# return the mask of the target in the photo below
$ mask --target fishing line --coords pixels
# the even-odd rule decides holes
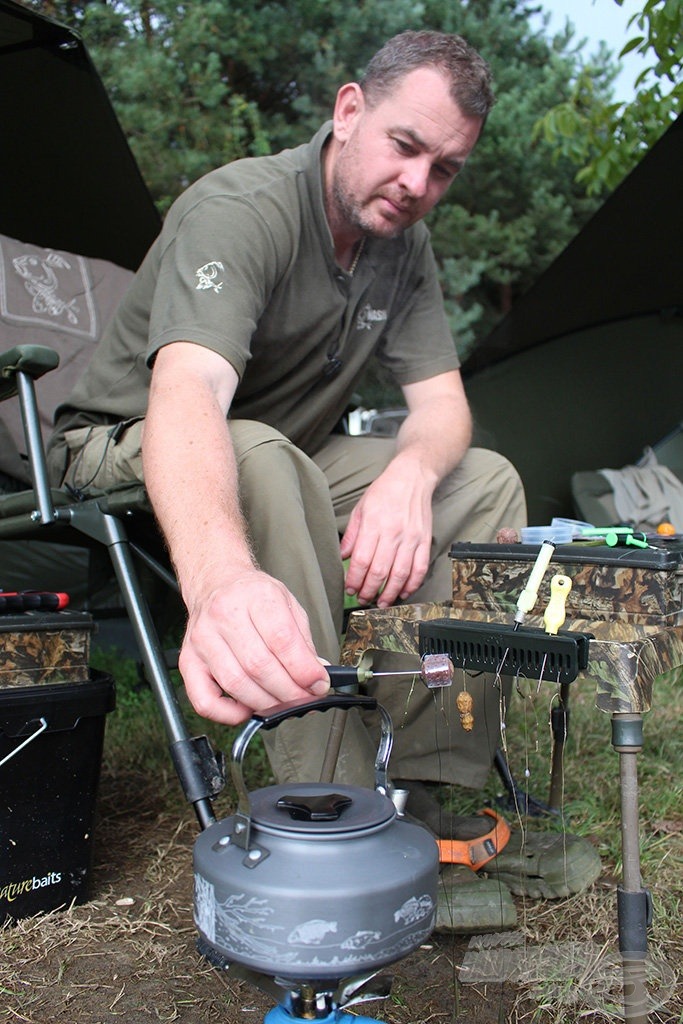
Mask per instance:
[[[453,818],[458,816],[453,804],[452,783],[444,778],[444,755],[453,751],[454,729],[465,728],[465,732],[469,731],[463,721],[464,716],[471,713],[468,708],[459,711],[460,723],[449,714],[449,705],[442,687],[441,699],[437,702],[437,693],[432,694],[436,713],[434,720],[434,743],[437,761],[439,786],[448,786],[452,793],[448,807],[441,807],[439,832],[443,835],[445,823],[453,830]],[[452,984],[453,998],[451,1021],[455,1024],[460,1012],[460,986],[456,961],[456,945],[463,937],[452,931],[449,944],[445,935],[440,939],[448,953],[453,980]],[[460,678],[453,678],[452,686],[447,689],[458,690],[455,703],[458,708],[458,698],[464,693],[470,696],[469,681],[484,676],[483,685],[496,685],[503,695],[503,689],[494,678],[493,683],[486,679],[485,673],[467,671],[462,664],[453,664]],[[457,903],[459,879],[455,876],[450,883],[443,875],[448,865],[442,865],[442,876],[438,885],[452,920],[453,910]],[[484,699],[481,710],[484,736],[489,744],[491,736],[491,723],[488,717],[488,705]],[[499,884],[499,912],[502,921],[504,913],[503,886]],[[445,749],[443,743],[444,738],[437,723],[440,716],[445,723],[447,739]],[[504,1008],[503,995],[501,991],[500,1013]],[[477,874],[472,870],[473,879]]]
[[[403,722],[401,727],[405,727],[407,723],[409,705],[417,683],[418,677],[418,673],[415,673],[412,678],[409,685],[404,707]]]

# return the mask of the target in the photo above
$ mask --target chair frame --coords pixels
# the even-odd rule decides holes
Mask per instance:
[[[127,486],[81,499],[67,489],[50,487],[45,448],[41,434],[35,381],[59,365],[59,355],[48,346],[22,345],[0,354],[0,401],[17,396],[20,406],[32,483],[32,489],[0,497],[0,540],[38,540],[91,547],[101,545],[107,550],[139,651],[145,674],[154,694],[170,746],[171,756],[185,796],[194,809],[203,830],[216,820],[211,801],[223,788],[225,781],[223,755],[213,750],[206,736],[191,737],[178,702],[157,630],[138,575],[136,558],[143,562],[154,574],[178,594],[179,590],[175,576],[154,555],[132,540],[125,526],[138,515],[151,516],[152,510],[142,485]]]

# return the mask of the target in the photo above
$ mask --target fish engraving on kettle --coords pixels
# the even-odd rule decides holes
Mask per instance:
[[[288,942],[292,944],[315,945],[320,944],[329,933],[336,933],[338,925],[336,921],[326,921],[319,919],[313,919],[300,924],[294,928],[288,937]]]
[[[372,943],[380,940],[382,936],[381,931],[361,930],[350,936],[341,943],[341,948],[346,949],[363,949]]]
[[[215,938],[215,891],[213,885],[198,875],[194,875],[195,908],[194,919],[197,926],[207,937],[212,942]]]
[[[422,919],[431,913],[434,905],[431,897],[427,893],[419,897],[412,897],[405,902],[398,910],[394,912],[394,921],[397,922],[401,921],[405,924],[411,924]]]

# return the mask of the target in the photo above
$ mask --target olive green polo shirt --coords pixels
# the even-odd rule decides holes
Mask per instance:
[[[175,341],[191,341],[216,351],[232,364],[240,378],[230,416],[263,421],[275,427],[310,454],[319,447],[342,415],[372,354],[388,368],[398,385],[410,384],[458,367],[459,363],[445,316],[427,229],[420,222],[395,240],[367,239],[353,276],[337,266],[324,208],[321,153],[332,128],[328,123],[306,144],[271,157],[244,159],[217,169],[195,183],[173,205],[161,230],[79,383],[57,415],[58,432],[93,422],[112,422],[145,415],[151,366],[158,349]]]

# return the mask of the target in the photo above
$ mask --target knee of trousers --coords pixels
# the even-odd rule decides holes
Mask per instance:
[[[475,477],[484,478],[490,478],[493,482],[491,486],[503,490],[510,489],[522,489],[522,483],[518,471],[509,459],[501,453],[490,449],[478,448],[472,448],[466,455],[463,463]]]
[[[248,501],[252,492],[257,494],[260,502],[264,493],[275,503],[280,504],[292,495],[301,495],[304,499],[309,491],[318,501],[322,496],[329,502],[329,489],[324,475],[311,459],[275,428],[251,421],[234,421],[230,426],[243,500]]]
[[[506,509],[514,521],[510,525],[525,526],[526,512],[526,503],[523,483],[515,466],[501,453],[489,449],[471,448],[463,460],[461,483],[465,483],[479,498],[479,502],[484,506],[488,504],[502,512]],[[453,476],[458,479],[458,469]],[[447,490],[449,480],[445,481]]]
[[[527,515],[526,496],[523,482],[515,466],[504,456],[496,452],[492,452],[496,481],[495,488],[499,508],[512,520],[512,525],[519,528],[527,524]]]
[[[238,466],[240,500],[257,555],[264,569],[277,576],[282,569],[282,559],[286,558],[289,572],[292,568],[292,559],[299,558],[309,574],[315,561],[330,586],[340,586],[341,561],[337,528],[328,482],[323,472],[310,458],[281,434],[269,427],[246,424],[248,430],[241,427],[233,438]],[[287,556],[279,550],[284,547],[288,550]]]

